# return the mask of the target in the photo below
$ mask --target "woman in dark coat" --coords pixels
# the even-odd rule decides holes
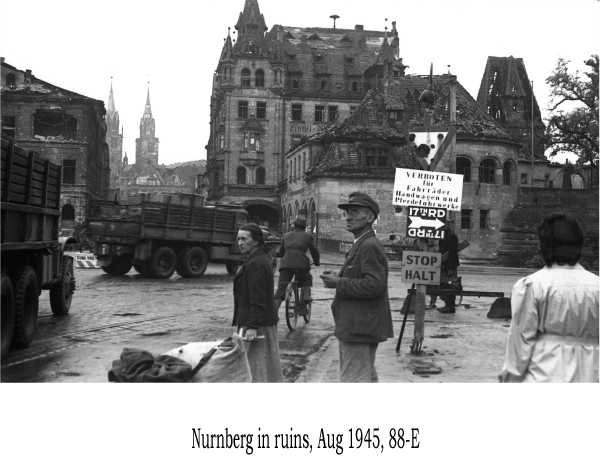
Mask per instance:
[[[239,228],[237,240],[241,252],[247,255],[247,260],[235,276],[233,289],[234,295],[234,316],[232,325],[239,327],[237,332],[242,332],[247,341],[245,345],[253,382],[284,382],[280,363],[277,325],[278,319],[273,295],[274,289],[274,282],[271,262],[262,248],[264,242],[262,230],[256,224],[246,224]]]

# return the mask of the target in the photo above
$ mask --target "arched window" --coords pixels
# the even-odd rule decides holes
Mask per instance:
[[[303,202],[302,207],[300,212],[303,217],[306,218],[308,213],[307,206],[306,202]]]
[[[256,173],[256,184],[259,185],[265,185],[265,176],[266,172],[264,167],[258,167]]]
[[[471,182],[471,162],[468,158],[462,157],[457,157],[456,162],[456,174],[463,174],[463,183]]]
[[[294,205],[294,218],[298,216],[299,214],[299,205],[297,201],[296,201]]]
[[[74,206],[70,204],[67,204],[63,206],[61,213],[62,221],[62,229],[71,229],[74,227],[75,215],[75,210]]]
[[[572,174],[571,177],[571,181],[572,189],[584,189],[585,185],[584,180],[582,176],[578,174]]]
[[[510,161],[506,161],[504,164],[503,169],[503,184],[506,185],[510,185],[511,183],[511,173],[513,169],[512,163]]]
[[[316,225],[316,210],[314,201],[312,201],[310,206],[309,217],[309,223],[312,228],[313,233]]]
[[[258,69],[255,74],[255,86],[258,87],[264,87],[264,72],[262,69]]]
[[[496,161],[490,158],[482,159],[479,169],[479,179],[480,183],[495,183],[495,171],[496,165]]]
[[[239,166],[237,170],[237,184],[245,185],[246,183],[246,168],[242,166]]]
[[[243,68],[241,72],[241,85],[244,86],[248,86],[248,88],[251,84],[251,81],[250,72],[247,68]]]

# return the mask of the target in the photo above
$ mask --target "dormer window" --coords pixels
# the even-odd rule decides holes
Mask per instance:
[[[249,54],[255,54],[256,52],[256,45],[251,41],[250,40],[247,46],[246,51]]]

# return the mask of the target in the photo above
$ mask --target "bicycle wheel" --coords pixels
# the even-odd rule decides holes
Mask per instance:
[[[437,295],[426,294],[425,307],[427,310],[435,308],[436,305]]]
[[[285,301],[286,305],[285,308],[286,322],[291,332],[296,328],[298,317],[297,297],[296,286],[295,281],[291,281],[288,285],[286,289],[285,297]]]
[[[307,310],[308,311],[306,315],[303,315],[303,316],[305,323],[309,323],[311,318],[312,302],[308,302],[310,303],[306,304]]]

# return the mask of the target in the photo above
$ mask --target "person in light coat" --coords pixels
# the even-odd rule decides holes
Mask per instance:
[[[578,262],[581,257],[584,241],[583,234],[577,222],[563,214],[551,214],[544,219],[538,230],[539,245],[545,267],[539,271],[518,281],[513,287],[511,303],[512,319],[508,337],[505,361],[499,377],[499,382],[599,382],[599,277],[585,270]]]

